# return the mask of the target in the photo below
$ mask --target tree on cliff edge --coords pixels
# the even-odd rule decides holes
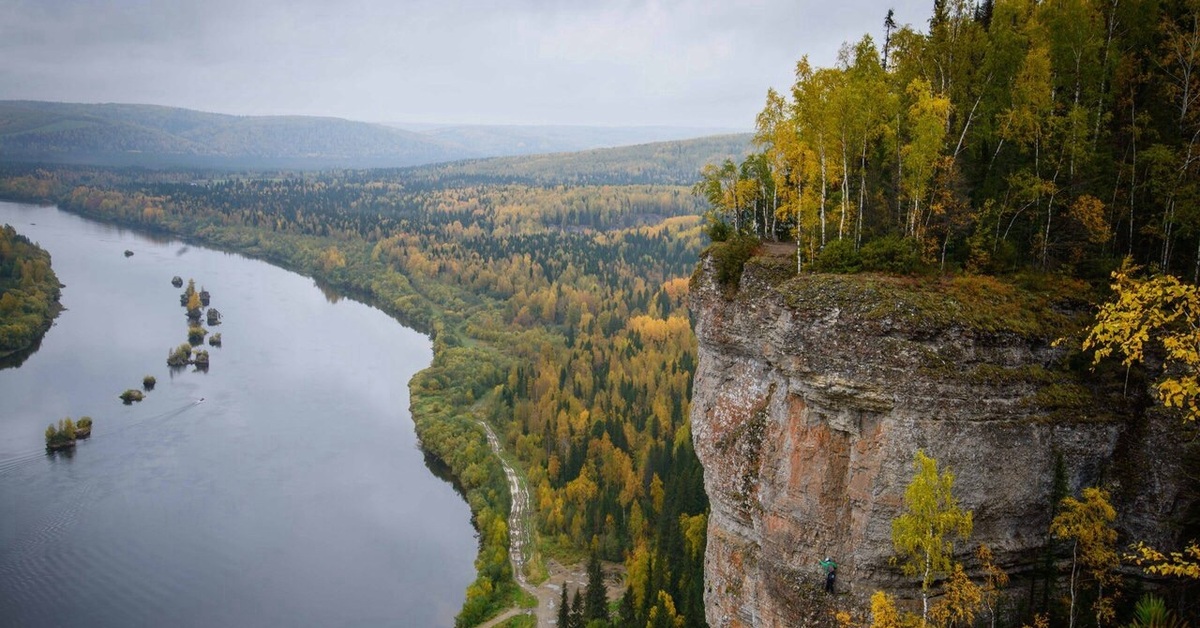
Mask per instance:
[[[915,475],[905,491],[903,514],[892,522],[893,544],[905,575],[920,575],[923,607],[921,625],[926,627],[929,614],[929,599],[932,586],[938,575],[950,573],[953,567],[953,536],[966,540],[971,535],[973,526],[973,513],[962,509],[952,492],[954,476],[949,470],[939,474],[937,461],[919,449],[914,458]]]

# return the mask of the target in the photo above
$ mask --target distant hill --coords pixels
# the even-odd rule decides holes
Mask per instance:
[[[236,116],[149,105],[56,103],[29,101],[0,101],[0,159],[15,161],[38,161],[108,165],[249,167],[392,167],[458,159],[478,155],[435,138],[380,125],[330,118],[287,116]]]
[[[745,129],[658,126],[614,127],[552,125],[414,125],[396,123],[387,124],[455,144],[485,157],[570,152],[601,148],[625,146],[742,133]]]
[[[729,158],[739,162],[750,152],[752,135],[744,133],[563,153],[510,156],[413,167],[405,170],[406,179],[438,181],[444,186],[447,181],[518,182],[538,185],[577,184],[608,184],[615,185],[648,184],[689,185],[696,181],[702,166]]]
[[[663,127],[475,126],[432,127],[414,130],[334,118],[293,116],[238,116],[151,105],[123,104],[84,104],[31,101],[0,101],[0,160],[118,166],[248,168],[402,167],[500,155],[519,155],[647,142],[704,135],[706,130]]]

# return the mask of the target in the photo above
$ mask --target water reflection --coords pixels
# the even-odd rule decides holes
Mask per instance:
[[[320,280],[313,278],[313,285],[323,293],[328,303],[332,304],[336,304],[344,298],[344,295],[331,285]]]
[[[312,625],[450,626],[472,576],[476,545],[468,508],[452,487],[431,473],[416,442],[409,414],[407,380],[431,359],[429,340],[351,299],[333,306],[326,291],[312,288],[312,281],[251,260],[176,242],[160,243],[48,209],[0,203],[0,222],[35,223],[26,233],[51,253],[66,308],[37,351],[0,375],[0,624],[117,626]],[[164,350],[178,346],[184,325],[171,276],[202,278],[221,302],[223,335],[230,340],[209,372],[166,367]],[[46,456],[43,431],[49,421],[85,415],[95,418],[92,436],[69,452]],[[139,403],[124,407],[115,396],[147,375],[157,376],[157,386]]]

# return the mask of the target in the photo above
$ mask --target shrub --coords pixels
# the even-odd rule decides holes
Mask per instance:
[[[126,405],[131,404],[136,401],[140,401],[144,399],[144,394],[140,391],[133,389],[128,389],[119,396]]]
[[[706,228],[706,232],[712,242],[724,242],[728,240],[732,233],[732,227],[723,220],[710,218]]]
[[[736,288],[740,281],[744,265],[753,255],[760,243],[757,237],[745,235],[738,235],[724,242],[715,243],[709,248],[716,267],[718,283],[727,288]]]
[[[209,333],[206,329],[199,325],[191,325],[188,329],[188,340],[191,345],[198,345],[203,343],[205,336]]]
[[[859,253],[855,251],[853,242],[848,239],[839,239],[828,243],[816,258],[814,265],[817,271],[835,273],[856,273],[862,269],[863,263]]]
[[[47,448],[54,449],[72,446],[75,444],[76,432],[76,427],[73,421],[68,417],[58,421],[57,429],[53,423],[48,426],[45,432],[45,439]]]
[[[893,235],[889,235],[869,242],[861,248],[859,253],[863,269],[870,271],[883,272],[898,274],[913,274],[922,268],[919,244],[913,240]]]
[[[167,364],[174,367],[185,366],[188,362],[191,356],[192,346],[187,343],[183,343],[169,353]]]
[[[208,341],[209,345],[216,347],[220,347],[222,344],[222,340],[221,333],[216,333],[209,337]]]
[[[146,390],[151,390],[155,387],[156,383],[156,378],[151,375],[146,375],[143,379],[143,388]]]

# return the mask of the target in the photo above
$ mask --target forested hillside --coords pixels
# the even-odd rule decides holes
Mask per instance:
[[[688,278],[703,244],[700,203],[687,184],[642,182],[634,173],[654,166],[656,146],[644,151],[567,156],[559,168],[542,161],[469,164],[402,171],[350,171],[257,175],[6,166],[0,174],[0,195],[15,199],[53,201],[72,212],[145,230],[173,234],[260,257],[313,276],[322,283],[375,304],[435,337],[435,363],[412,381],[413,414],[423,446],[449,464],[468,496],[481,537],[478,580],[470,587],[459,624],[470,625],[509,605],[516,592],[507,555],[508,489],[498,461],[490,454],[479,419],[490,421],[522,465],[536,511],[537,551],[573,561],[592,553],[627,565],[630,584],[617,625],[644,625],[651,616],[675,625],[704,626],[702,572],[707,504],[687,422],[696,348],[684,302]],[[716,142],[713,159],[737,153],[739,142]],[[595,172],[598,183],[586,183],[585,172]]]
[[[60,306],[58,300],[60,291],[58,279],[52,270],[48,253],[16,232],[10,225],[0,225],[0,357],[24,350],[39,340],[49,327]]]
[[[679,141],[713,134],[702,129],[617,127],[502,127],[464,126],[414,131],[391,126],[324,117],[288,116],[235,116],[170,107],[130,104],[88,104],[23,101],[0,101],[0,160],[118,166],[216,168],[263,168],[402,167],[500,155],[515,155],[663,141]],[[683,153],[660,151],[669,163],[629,163],[624,155],[618,156],[622,166],[645,169],[645,183],[669,170],[671,177],[693,179],[702,162],[686,161],[687,148]],[[508,163],[489,164],[486,168],[494,174],[516,167],[549,173],[555,166]],[[741,157],[741,146],[729,156]]]
[[[174,166],[259,168],[264,167],[405,166],[474,156],[467,150],[429,137],[384,126],[331,118],[287,116],[235,116],[148,105],[59,103],[26,101],[0,101],[0,159],[33,162],[120,165],[133,165],[158,168]]]
[[[608,127],[544,125],[414,125],[394,124],[398,128],[415,131],[460,146],[469,147],[482,156],[528,155],[584,151],[597,148],[635,145],[725,134],[743,133],[751,127],[749,120],[743,129],[699,128],[664,126]]]
[[[739,231],[774,239],[799,234],[799,263],[837,270],[880,265],[879,258],[916,257],[924,265],[981,272],[1007,272],[1026,265],[1102,278],[1124,255],[1195,281],[1200,270],[1200,220],[1197,175],[1200,132],[1200,24],[1197,4],[1180,0],[1089,1],[937,0],[927,28],[897,27],[889,12],[881,42],[868,36],[843,48],[835,67],[814,67],[805,57],[797,63],[795,84],[786,94],[770,90],[757,122],[756,155],[707,169],[703,191],[716,209],[714,217]]]
[[[751,136],[747,134],[734,134],[568,153],[496,158],[417,167],[402,173],[405,178],[486,182],[518,181],[538,185],[657,184],[690,186],[697,180],[699,172],[705,165],[723,160],[743,159],[750,151]]]

